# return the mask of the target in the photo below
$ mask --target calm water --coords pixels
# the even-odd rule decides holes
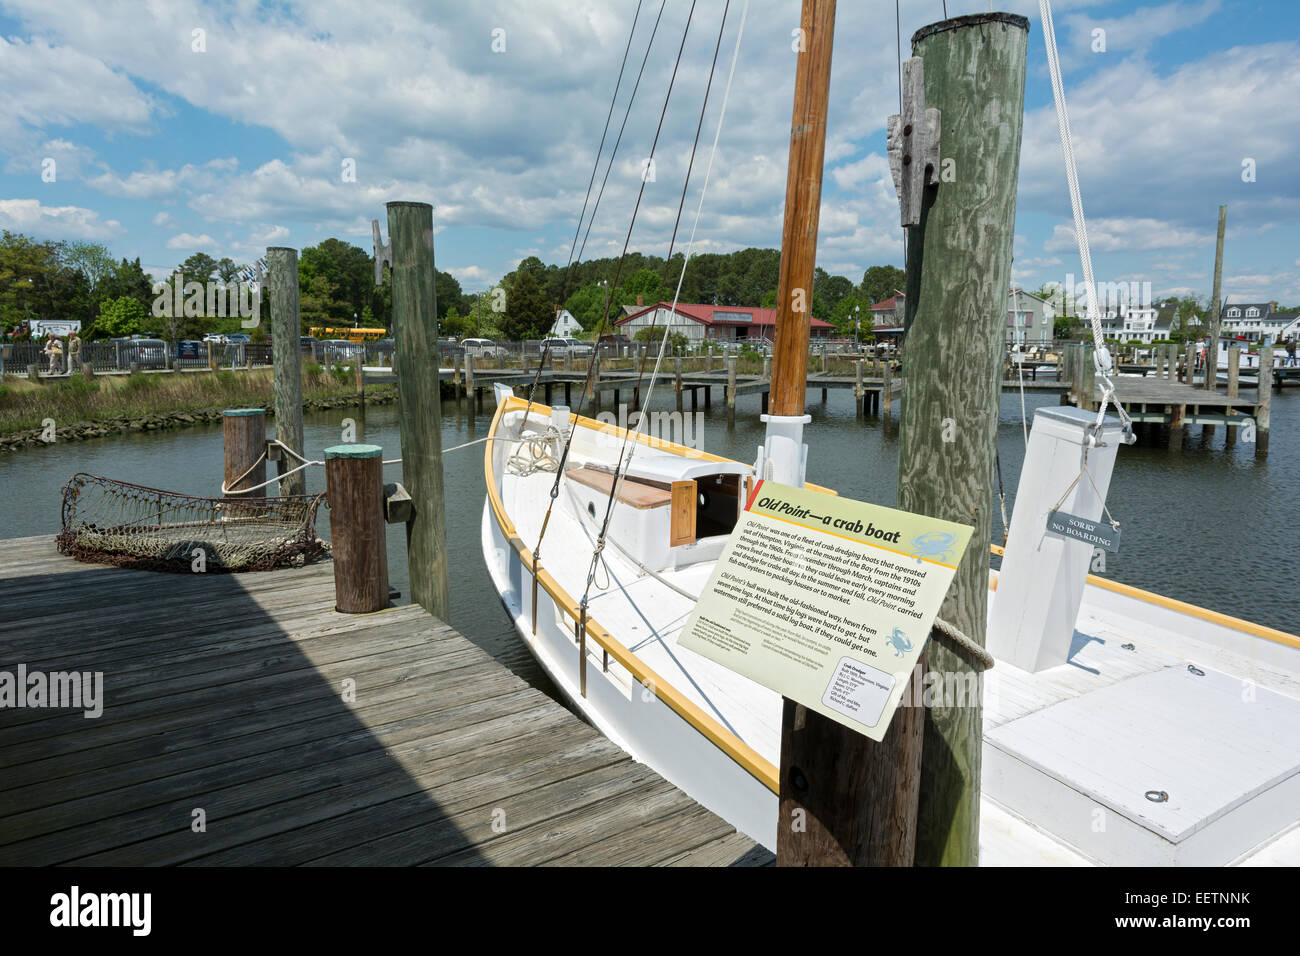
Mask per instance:
[[[1107,556],[1107,577],[1292,632],[1300,630],[1300,558],[1295,545],[1300,513],[1300,389],[1274,395],[1271,458],[1255,461],[1253,444],[1224,449],[1222,427],[1210,443],[1202,444],[1199,426],[1190,427],[1182,449],[1122,447],[1108,498],[1112,512],[1124,527],[1122,552]],[[137,433],[78,443],[62,443],[0,456],[0,539],[58,531],[61,488],[71,474],[81,471],[199,496],[218,494],[223,460],[220,425],[168,432]],[[479,544],[483,502],[482,445],[449,454],[445,461],[449,546],[454,550],[451,624],[529,681],[545,687],[547,682],[516,635],[488,579]],[[806,433],[810,448],[809,480],[838,489],[842,495],[895,506],[898,445],[895,428],[887,431],[878,420],[856,422],[850,390],[831,390],[825,405],[815,388],[807,393],[813,422]],[[703,440],[709,451],[751,462],[762,439],[758,394],[739,398],[735,426],[730,428],[720,399],[706,415]],[[1010,514],[1024,450],[1019,395],[1004,393],[998,442]],[[309,414],[305,424],[306,444],[312,458],[340,440],[342,419],[359,415],[356,409]],[[450,447],[485,435],[491,416],[481,412],[473,422],[453,402],[443,405],[443,446]],[[395,406],[384,406],[365,413],[365,440],[383,446],[386,458],[400,455]],[[390,581],[410,600],[403,530],[393,525],[388,533]],[[1027,395],[1028,409],[1059,404],[1057,395]],[[323,469],[308,470],[308,491],[324,491]],[[401,465],[385,466],[387,480],[400,480]],[[322,511],[317,531],[328,537],[328,516]],[[999,542],[1003,531],[994,508],[994,534]],[[654,405],[670,408],[670,390]]]

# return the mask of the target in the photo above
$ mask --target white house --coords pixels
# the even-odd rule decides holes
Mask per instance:
[[[1018,288],[1009,291],[1006,337],[1007,344],[1047,345],[1051,343],[1054,333],[1055,310],[1049,301]]]
[[[1224,303],[1221,310],[1221,331],[1224,336],[1253,342],[1259,341],[1262,335],[1268,335],[1274,343],[1285,341],[1300,334],[1300,313],[1279,312],[1276,301],[1264,303]]]
[[[579,322],[567,309],[558,309],[556,315],[556,320],[547,334],[551,337],[567,338],[576,336],[584,330]]]

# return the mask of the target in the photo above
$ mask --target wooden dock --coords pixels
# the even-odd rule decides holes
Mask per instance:
[[[81,709],[0,707],[0,865],[417,865],[768,865],[774,857],[626,754],[589,725],[416,605],[361,616],[336,613],[331,562],[290,570],[244,574],[162,574],[85,564],[57,554],[52,535],[0,542],[0,672],[101,672],[103,715],[88,719]]]
[[[1259,403],[1257,399],[1230,397],[1220,391],[1209,391],[1198,385],[1190,385],[1159,378],[1141,378],[1118,376],[1113,379],[1117,396],[1135,423],[1165,425],[1176,427],[1195,424],[1210,425],[1242,425],[1253,418]],[[1098,385],[1092,409],[1096,408],[1103,392]]]

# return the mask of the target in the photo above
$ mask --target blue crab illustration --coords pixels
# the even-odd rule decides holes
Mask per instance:
[[[891,634],[886,640],[886,644],[892,648],[895,652],[895,657],[901,657],[907,651],[911,650],[913,646],[912,642],[901,629],[896,627]]]
[[[950,562],[954,559],[952,547],[955,542],[955,536],[949,533],[934,531],[920,534],[911,540],[911,553],[919,562],[924,558],[929,558],[937,561]]]

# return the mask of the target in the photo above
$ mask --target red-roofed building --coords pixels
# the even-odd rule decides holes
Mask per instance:
[[[653,326],[660,332],[668,325],[676,332],[684,334],[690,342],[713,341],[725,342],[744,341],[774,341],[775,335],[776,309],[677,303],[675,312],[671,303],[661,301],[630,313],[616,322],[620,332],[633,339],[639,331]],[[813,317],[810,321],[810,334],[813,339],[829,338],[833,328],[829,323]]]
[[[904,332],[905,293],[899,292],[893,296],[872,305],[870,309],[875,339],[878,343],[897,345],[901,342]]]

